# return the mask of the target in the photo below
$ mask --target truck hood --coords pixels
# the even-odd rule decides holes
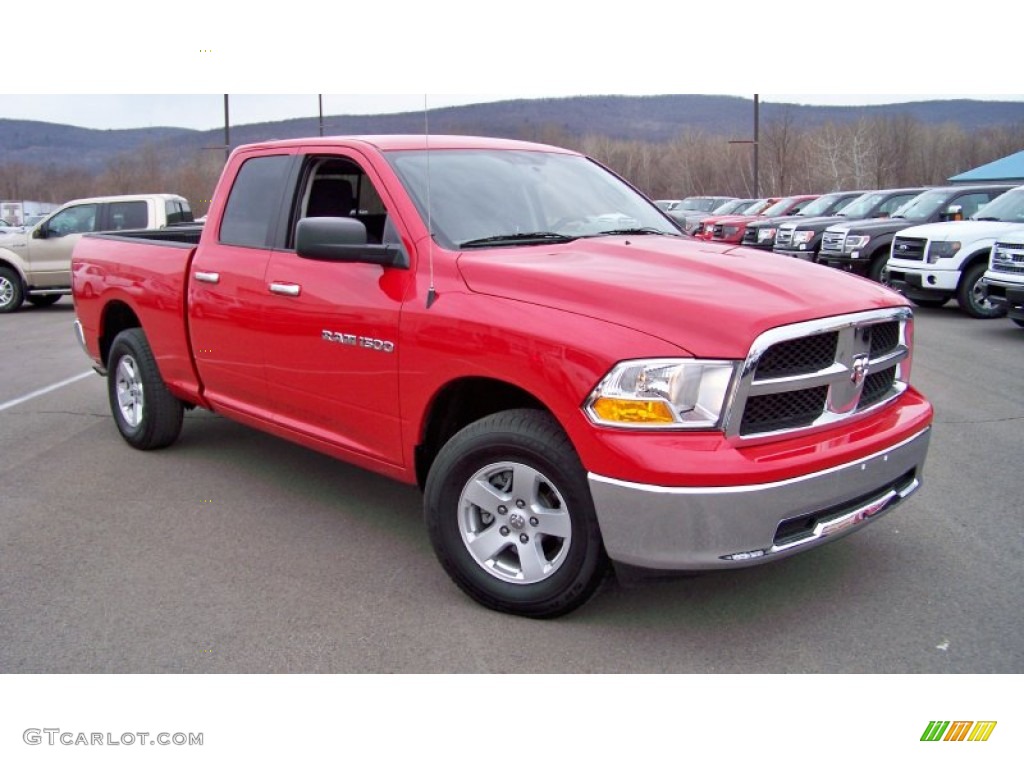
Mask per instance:
[[[833,231],[853,232],[875,236],[896,232],[917,225],[921,220],[885,218],[874,218],[848,221],[844,220],[827,228]]]
[[[1021,223],[978,221],[960,221],[929,224],[906,228],[899,232],[899,236],[919,238],[925,238],[934,241],[957,241],[966,242],[997,237],[1007,232],[1022,229]]]
[[[698,357],[744,359],[754,338],[769,328],[810,319],[905,304],[900,296],[877,284],[831,268],[757,250],[659,236],[613,237],[580,240],[557,246],[535,246],[462,252],[457,265],[470,291],[558,309],[615,323],[670,342]]]
[[[784,224],[788,227],[792,226],[794,231],[805,230],[809,230],[822,231],[829,226],[835,224],[839,224],[851,221],[848,217],[827,216],[826,217],[798,218]]]

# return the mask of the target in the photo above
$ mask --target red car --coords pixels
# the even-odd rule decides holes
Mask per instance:
[[[755,220],[777,216],[794,215],[820,195],[794,195],[776,200],[772,205],[757,215],[730,216],[720,218],[714,223],[710,240],[739,244],[742,240],[746,225]]]
[[[711,240],[712,238],[715,226],[718,222],[728,218],[733,218],[736,214],[725,216],[713,216],[705,218],[701,223],[699,228],[694,234],[695,237],[706,240]],[[742,215],[748,217],[759,217],[768,208],[778,202],[781,198],[775,197],[761,199],[755,204],[747,208]]]

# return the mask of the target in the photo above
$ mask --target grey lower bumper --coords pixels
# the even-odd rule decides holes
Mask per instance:
[[[840,467],[774,483],[732,487],[680,488],[642,485],[590,474],[588,479],[606,549],[612,560],[637,567],[664,570],[707,570],[739,567],[781,558],[839,538],[882,516],[919,487],[930,437],[930,427],[891,449]]]

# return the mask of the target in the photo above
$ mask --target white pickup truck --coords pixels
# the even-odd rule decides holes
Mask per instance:
[[[988,268],[982,282],[982,290],[986,297],[994,306],[1001,307],[1006,311],[1010,319],[1020,327],[1024,327],[1024,225],[999,237],[992,250]]]
[[[1024,222],[1024,185],[1005,193],[981,208],[969,220],[929,224],[907,228],[896,233],[883,280],[920,307],[939,307],[955,296],[962,311],[974,318],[1003,317],[1006,313],[1006,306],[990,300],[983,288],[982,279],[989,265],[989,257],[993,244],[1005,234],[1019,229]]]
[[[89,198],[70,201],[31,228],[0,234],[0,314],[16,311],[25,300],[37,306],[49,306],[71,292],[71,255],[75,244],[84,233],[142,229],[157,229],[172,225],[192,222],[193,217],[188,201],[183,197],[171,194],[143,194]]]

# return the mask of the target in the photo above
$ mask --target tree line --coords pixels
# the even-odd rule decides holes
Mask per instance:
[[[1024,123],[969,132],[955,124],[928,125],[908,116],[863,118],[855,122],[807,127],[799,125],[788,111],[760,126],[758,150],[758,184],[762,196],[943,184],[951,176],[1024,149]],[[724,137],[688,130],[672,141],[660,143],[595,136],[573,136],[557,126],[545,125],[519,131],[515,137],[575,149],[597,159],[655,199],[675,199],[693,195],[754,196],[753,147],[749,144],[729,144]],[[99,171],[8,162],[0,167],[0,198],[60,203],[74,198],[169,191],[188,197],[197,216],[204,214],[223,165],[223,153],[206,150],[183,151],[149,144],[141,149],[116,156]],[[460,132],[476,133],[471,126]]]

